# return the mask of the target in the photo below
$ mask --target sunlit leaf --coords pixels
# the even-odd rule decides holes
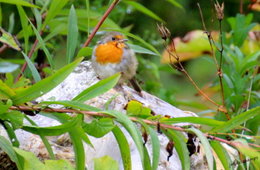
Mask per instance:
[[[117,161],[113,160],[111,157],[107,156],[104,156],[100,158],[95,158],[94,161],[94,170],[119,170],[119,166]]]
[[[20,45],[16,38],[10,34],[0,27],[0,42],[1,42],[18,51],[21,51]]]

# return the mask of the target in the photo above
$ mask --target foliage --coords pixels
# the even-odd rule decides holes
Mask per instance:
[[[210,90],[215,88],[214,94],[220,92],[223,85],[224,105],[230,120],[221,111],[215,111],[212,117],[190,117],[172,118],[153,115],[151,109],[136,101],[130,101],[126,109],[127,115],[114,110],[96,108],[82,103],[108,91],[116,85],[120,77],[119,73],[101,81],[86,89],[70,101],[46,101],[36,104],[33,101],[53,89],[65,79],[83,59],[84,55],[87,59],[91,55],[96,38],[92,41],[89,47],[80,48],[87,36],[100,19],[107,6],[103,0],[95,1],[39,0],[32,4],[23,0],[0,0],[0,18],[1,32],[0,41],[3,45],[0,52],[4,57],[0,61],[0,123],[8,134],[9,140],[0,135],[0,147],[16,165],[18,169],[74,169],[73,165],[64,160],[56,160],[51,145],[46,137],[68,133],[74,148],[76,169],[85,169],[85,161],[84,142],[93,148],[89,135],[99,139],[111,131],[115,137],[121,154],[124,169],[132,169],[130,146],[121,128],[122,127],[130,134],[138,150],[144,169],[158,169],[160,153],[160,145],[155,124],[161,124],[162,132],[174,145],[179,157],[183,169],[190,169],[190,157],[191,151],[187,141],[195,139],[186,136],[183,132],[192,134],[199,139],[204,150],[209,169],[214,169],[218,159],[225,169],[233,169],[232,162],[227,150],[220,142],[228,144],[238,150],[242,154],[235,156],[241,168],[245,168],[243,156],[250,158],[250,168],[259,169],[259,148],[255,141],[259,132],[260,109],[259,104],[259,58],[260,54],[258,46],[249,50],[245,47],[257,43],[247,35],[259,24],[252,23],[253,15],[239,15],[227,19],[231,29],[225,32],[220,31],[218,42],[208,40],[215,46],[212,52],[207,40],[196,37],[189,43],[181,45],[181,52],[189,51],[198,52],[199,56],[206,50],[216,55],[217,61],[223,58],[223,62],[218,63],[223,71],[223,84],[218,81],[218,77],[210,83]],[[156,22],[165,22],[163,18],[137,1],[121,1],[118,6],[104,22],[98,32],[115,30],[121,32],[134,40],[129,42],[130,46],[138,55],[143,56],[138,58],[140,65],[138,78],[144,80],[143,88],[174,104],[172,89],[168,90],[161,82],[163,72],[181,74],[162,64],[158,64],[161,54],[157,48],[163,44],[158,35],[147,38],[133,34],[132,23],[124,27],[124,20],[131,20],[131,16],[127,16],[127,11],[133,11],[140,12]],[[52,160],[46,160],[42,162],[31,153],[21,150],[15,132],[18,128],[40,136]],[[33,114],[38,111],[42,115],[56,120],[62,124],[57,126],[45,127],[40,127],[28,118],[27,114]],[[94,160],[95,169],[119,169],[119,163],[108,156],[105,156]],[[211,105],[188,102],[192,109],[204,110],[208,109],[213,110]],[[52,103],[64,106],[64,112],[60,113],[56,110],[46,113]],[[151,137],[152,153],[150,156],[145,141],[141,136],[145,134]],[[187,122],[202,125],[202,128],[186,126],[182,127],[177,127],[173,124]],[[96,114],[91,122],[85,123],[83,111],[88,115],[88,111]],[[166,3],[174,5],[183,10],[182,5],[175,0],[165,0]],[[2,9],[11,8],[11,14],[9,19]],[[18,64],[28,63],[28,68],[20,70]],[[73,116],[66,114],[66,109],[79,114]],[[207,57],[208,63],[214,63],[213,58]],[[221,105],[220,98],[216,98],[217,105]],[[25,119],[32,125],[24,124]],[[225,140],[228,136],[232,141]],[[223,48],[223,52],[219,49]],[[148,56],[152,56],[151,60]]]

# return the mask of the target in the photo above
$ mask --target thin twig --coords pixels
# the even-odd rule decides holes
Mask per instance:
[[[5,51],[8,47],[6,44],[3,44],[0,48],[0,54]]]
[[[90,35],[89,34],[88,38],[85,42],[83,46],[83,47],[87,47],[93,38],[100,27],[111,12],[114,8],[119,2],[119,0],[114,0],[113,2],[109,7],[102,17],[97,24]]]
[[[70,109],[50,108],[43,108],[31,106],[12,106],[8,109],[14,110],[25,111],[40,111],[48,113],[54,113],[52,112],[61,113],[73,113],[84,114],[90,116],[108,117],[112,117],[110,116],[102,113],[91,111],[78,110]],[[239,144],[238,142],[230,141],[220,138],[207,134],[203,134],[207,137],[213,140],[214,140],[228,144],[235,147]],[[161,128],[167,129],[171,129],[184,132],[187,132],[188,130],[178,126],[176,126],[165,124],[159,123]],[[144,119],[143,122],[150,125],[157,126],[158,124],[158,122]],[[133,121],[138,122],[138,119],[135,117],[129,117],[129,119]],[[260,148],[260,145],[249,143],[248,144],[255,147]]]

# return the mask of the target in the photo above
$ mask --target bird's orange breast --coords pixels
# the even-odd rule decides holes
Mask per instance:
[[[122,46],[117,46],[119,45],[115,42],[110,42],[103,44],[99,44],[96,49],[95,51],[96,61],[101,64],[113,63],[117,63],[121,62],[123,53],[123,48],[120,47]]]

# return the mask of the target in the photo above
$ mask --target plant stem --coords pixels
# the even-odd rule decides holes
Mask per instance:
[[[111,12],[114,8],[119,2],[119,0],[114,0],[113,2],[109,7],[102,17],[97,24],[90,35],[89,35],[87,40],[85,42],[83,46],[83,47],[87,47],[90,43],[93,38],[100,27]]]
[[[8,109],[22,111],[40,111],[48,113],[56,112],[57,113],[71,113],[84,114],[90,116],[109,117],[113,117],[102,113],[91,111],[78,110],[70,109],[51,108],[43,108],[31,106],[32,107],[26,106],[12,106]],[[241,144],[238,142],[225,140],[225,139],[220,138],[204,133],[205,136],[213,140],[219,141],[230,145],[235,147],[239,144]],[[159,123],[161,128],[167,129],[171,129],[179,131],[185,132],[188,131],[184,128],[177,126],[170,125],[166,124]],[[158,126],[158,121],[154,121],[143,119],[142,121],[149,125]],[[129,117],[130,120],[137,122],[140,120],[135,117]],[[255,147],[260,148],[260,145],[249,143],[248,144]]]

